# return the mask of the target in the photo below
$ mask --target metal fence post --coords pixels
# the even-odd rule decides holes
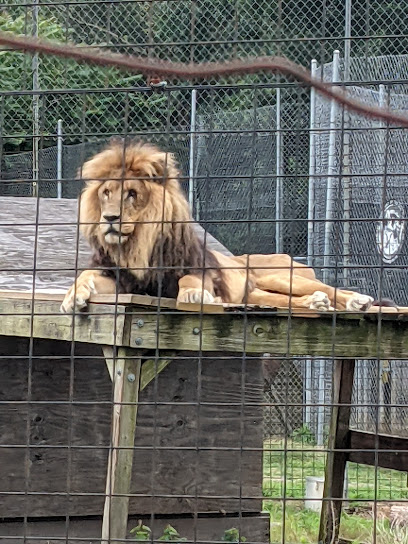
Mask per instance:
[[[197,92],[194,88],[191,93],[191,109],[190,132],[190,140],[189,163],[189,189],[188,187],[190,209],[193,216],[194,216],[194,193],[195,163],[194,156],[195,152],[196,130],[196,98]]]
[[[60,199],[62,198],[62,160],[63,146],[62,125],[62,121],[63,120],[59,119],[57,125],[57,198]]]
[[[33,149],[32,158],[32,176],[33,180],[32,187],[33,196],[38,196],[39,164],[39,133],[40,129],[39,116],[39,96],[37,92],[40,88],[39,81],[39,53],[34,53],[32,59],[32,88],[34,92],[32,102],[33,124],[33,138],[32,143]],[[38,24],[39,4],[39,0],[33,0],[32,9],[32,37],[38,37]]]
[[[282,145],[281,122],[281,89],[277,87],[276,92],[276,180],[275,203],[275,253],[283,253],[282,226],[281,221],[283,216],[282,211],[283,205],[282,201],[283,197],[282,162]]]
[[[307,258],[307,264],[313,268],[314,262],[314,235],[315,195],[314,179],[315,171],[315,161],[316,157],[315,152],[315,132],[314,134],[315,122],[316,94],[314,87],[312,87],[310,93],[310,117],[309,148],[309,176],[308,199],[308,235]],[[317,62],[314,58],[311,62],[311,73],[312,77],[316,77],[317,67]]]
[[[323,280],[325,283],[329,283],[330,274],[329,267],[331,263],[331,238],[333,227],[334,205],[334,198],[336,178],[336,127],[338,107],[337,101],[331,100],[330,121],[329,144],[328,169],[328,174],[326,200],[326,215],[324,239],[324,257]],[[339,51],[335,50],[333,55],[332,72],[332,83],[339,82]]]

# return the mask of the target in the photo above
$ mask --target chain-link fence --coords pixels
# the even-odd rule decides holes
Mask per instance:
[[[406,133],[336,111],[333,118],[334,131],[330,131],[331,104],[317,97],[315,114],[314,150],[314,235],[311,254],[307,255],[307,221],[309,208],[309,139],[310,92],[282,77],[262,74],[211,81],[194,80],[191,85],[172,79],[164,90],[153,90],[142,76],[40,55],[32,57],[13,51],[0,51],[0,195],[25,196],[33,194],[33,182],[37,183],[39,196],[58,196],[58,164],[61,160],[63,198],[76,198],[82,185],[74,179],[81,164],[113,135],[130,135],[151,140],[176,154],[187,193],[192,179],[194,216],[233,252],[273,252],[279,249],[297,257],[314,257],[313,263],[322,276],[325,263],[333,267],[326,280],[376,294],[381,280],[382,291],[401,303],[406,302],[406,245],[402,217],[406,216]],[[342,58],[349,52],[347,83],[351,94],[371,104],[389,103],[398,110],[407,110],[406,88],[407,72],[408,21],[405,3],[376,0],[286,0],[274,3],[269,0],[191,0],[31,1],[10,0],[0,8],[0,29],[93,47],[184,62],[224,60],[233,58],[281,54],[309,68],[311,59],[316,59],[326,81],[332,81],[332,52],[339,48]],[[295,436],[304,426],[319,445],[327,439],[331,397],[332,361],[313,360],[306,357],[270,363],[265,388],[264,437]],[[404,361],[359,361],[355,380],[352,421],[355,428],[404,435],[407,375]],[[56,126],[61,118],[63,129],[62,153],[58,158]],[[196,90],[197,114],[192,138],[192,89]],[[385,234],[376,227],[383,211],[389,221]],[[327,202],[331,202],[332,225],[327,230]],[[286,451],[278,463],[287,469]],[[328,201],[327,187],[329,180],[333,189]],[[344,60],[340,59],[340,75],[345,71]]]
[[[315,176],[311,177],[314,204],[313,263],[330,282],[367,292],[376,298],[387,296],[403,304],[408,304],[408,293],[407,253],[405,244],[406,190],[408,182],[406,159],[408,152],[407,131],[393,127],[387,127],[377,122],[352,114],[345,115],[337,107],[318,97],[315,106],[315,120],[311,154],[315,160]],[[406,78],[408,71],[408,56],[364,59],[353,58],[349,67],[353,80],[392,81],[395,76]],[[401,85],[378,84],[365,87],[354,85],[348,87],[348,93],[366,103],[379,106],[389,105],[393,110],[404,112],[408,110],[408,95]],[[333,80],[333,62],[323,66],[323,80],[328,81]],[[339,66],[335,66],[338,81],[344,80],[344,62],[338,62]]]

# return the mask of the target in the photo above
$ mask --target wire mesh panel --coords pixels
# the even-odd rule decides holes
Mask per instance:
[[[121,70],[5,48],[0,51],[0,287],[0,536],[3,542],[122,542],[126,540],[207,543],[230,542],[297,544],[301,542],[403,544],[407,534],[406,360],[408,356],[405,309],[365,313],[368,297],[391,297],[399,306],[406,304],[406,130],[350,113],[320,97],[311,102],[310,89],[279,74],[260,73],[230,77],[161,80]],[[105,50],[185,63],[234,59],[249,56],[282,55],[306,67],[316,58],[319,77],[330,83],[333,77],[332,51],[340,49],[339,84],[365,104],[388,105],[396,112],[406,112],[407,20],[404,2],[307,0],[259,1],[182,0],[10,1],[0,8],[0,30],[74,44],[83,50]],[[335,292],[289,260],[275,261],[279,251],[313,264],[320,279],[361,292],[348,315]],[[90,194],[83,187],[96,188],[98,203],[109,202],[118,181],[120,207],[77,214]],[[134,138],[159,146],[122,172]],[[107,154],[94,171],[85,164],[112,143],[111,138],[121,138],[113,167]],[[228,260],[243,253],[267,253],[266,281],[264,260],[250,268],[256,275],[246,282],[249,262]],[[67,291],[81,272],[89,274],[86,284],[75,284],[67,303]],[[179,286],[173,271],[189,276],[193,283]],[[131,203],[139,215],[123,219],[123,209]],[[179,173],[167,175],[175,159]],[[106,252],[100,241],[114,241]]]
[[[315,262],[318,267],[325,266],[323,255],[327,256],[331,270],[326,272],[332,282],[365,290],[375,297],[386,296],[405,304],[407,300],[407,290],[405,238],[405,193],[407,181],[405,163],[407,148],[406,130],[386,126],[351,114],[344,115],[339,109],[333,113],[330,103],[319,98],[316,105],[316,129],[314,154],[318,179],[313,181],[315,193],[315,218],[320,221],[315,227],[314,244]],[[367,76],[369,80],[389,80],[394,72],[403,75],[408,66],[406,57],[395,58],[353,59],[350,66],[352,80],[357,80]],[[376,105],[388,105],[398,111],[405,111],[408,105],[407,98],[401,87],[387,84],[379,88],[348,87],[348,92],[365,103]],[[326,65],[323,71],[324,80],[331,80],[332,65]],[[333,185],[333,191],[328,192],[328,185]]]

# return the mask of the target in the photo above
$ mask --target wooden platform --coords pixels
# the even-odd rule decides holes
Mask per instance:
[[[151,350],[189,350],[243,352],[258,354],[266,352],[274,354],[364,358],[408,358],[408,308],[374,308],[366,313],[330,312],[319,314],[313,311],[235,305],[194,305],[184,304],[177,307],[174,300],[135,295],[98,295],[93,297],[87,311],[74,316],[61,314],[59,309],[64,293],[16,291],[0,291],[0,335],[29,337],[103,344]]]

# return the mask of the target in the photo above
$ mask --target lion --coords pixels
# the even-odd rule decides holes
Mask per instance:
[[[66,294],[60,309],[65,313],[84,310],[92,294],[132,293],[173,298],[179,303],[196,303],[203,304],[222,303],[263,305],[271,307],[309,309],[323,312],[332,309],[352,311],[367,311],[373,304],[373,298],[367,295],[332,287],[319,281],[310,267],[294,261],[288,254],[227,256],[207,247],[197,234],[187,201],[179,182],[179,173],[174,156],[149,143],[115,141],[83,164],[82,173],[85,186],[80,196],[79,217],[81,233],[94,251],[90,269],[81,272]]]

